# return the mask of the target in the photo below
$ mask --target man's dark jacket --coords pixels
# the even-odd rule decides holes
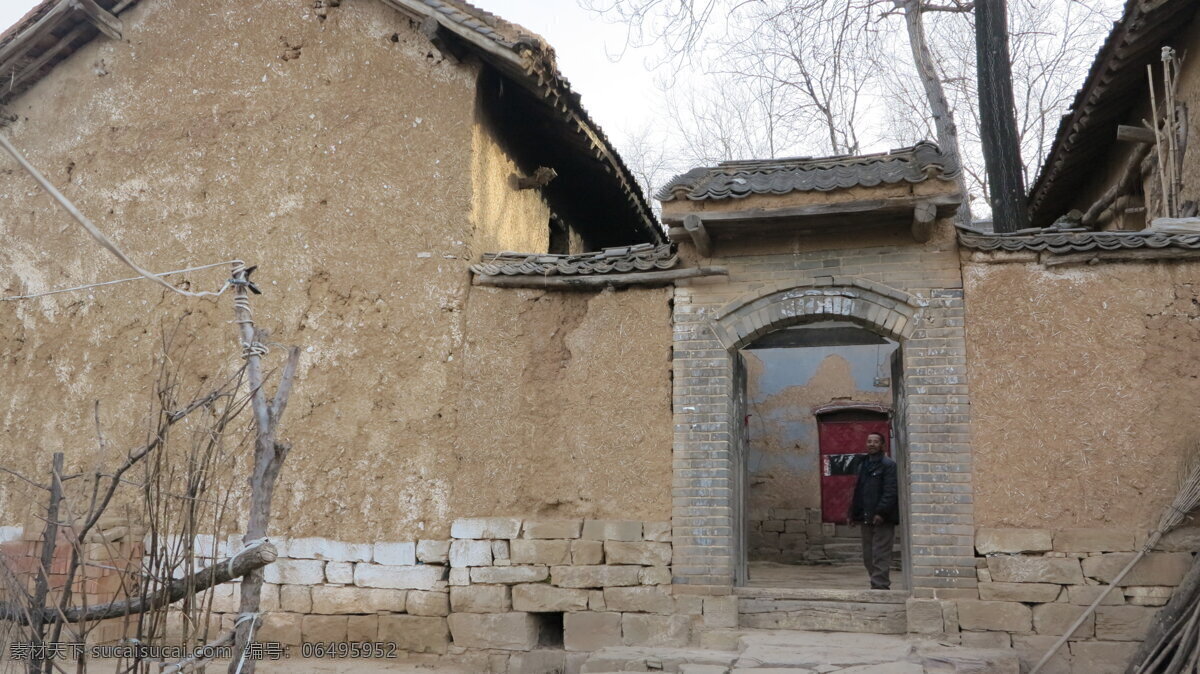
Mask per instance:
[[[897,465],[891,458],[881,455],[877,461],[868,455],[861,462],[859,466],[856,485],[851,507],[850,515],[853,520],[859,522],[870,522],[875,515],[881,515],[885,523],[899,524]]]

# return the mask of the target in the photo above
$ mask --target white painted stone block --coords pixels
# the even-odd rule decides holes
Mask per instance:
[[[16,540],[20,540],[23,533],[23,528],[16,526],[0,526],[0,542],[4,542]]]
[[[327,562],[325,568],[326,582],[332,584],[353,584],[353,570],[354,564],[349,562]]]
[[[454,540],[451,544],[449,556],[450,566],[458,568],[467,567],[490,566],[493,560],[491,540]]]
[[[324,568],[325,562],[318,560],[278,559],[264,568],[264,581],[270,583],[305,585],[316,585],[324,583],[325,579]]]
[[[448,563],[449,550],[451,541],[447,540],[419,540],[416,546],[416,553],[418,561],[425,563],[437,563],[444,564]]]
[[[285,556],[300,559],[317,559],[342,562],[371,561],[372,557],[372,543],[350,543],[332,540],[320,537],[310,538],[297,538],[288,540],[284,546]]]
[[[445,578],[445,567],[431,565],[397,566],[357,563],[354,572],[354,584],[360,587],[431,590],[435,588],[438,582]]]
[[[457,539],[509,539],[516,538],[520,532],[522,519],[515,518],[491,517],[489,518],[466,518],[455,520],[451,526],[451,537]]]
[[[373,561],[378,564],[401,566],[411,566],[416,564],[416,545],[412,542],[376,542],[374,546]]]

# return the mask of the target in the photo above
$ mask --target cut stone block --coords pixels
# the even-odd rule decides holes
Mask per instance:
[[[278,559],[264,568],[264,581],[269,583],[301,585],[318,585],[324,583],[324,561],[301,559]]]
[[[1193,552],[1200,549],[1200,527],[1190,526],[1182,526],[1165,533],[1154,549],[1158,551],[1175,552]]]
[[[464,648],[494,649],[528,651],[536,647],[538,643],[538,624],[535,617],[528,613],[513,612],[498,614],[453,613],[448,618],[450,629],[455,645]]]
[[[656,521],[652,522],[645,522],[643,525],[643,537],[645,541],[666,542],[671,542],[672,538],[672,530],[670,521]]]
[[[1054,550],[1068,552],[1109,552],[1132,551],[1135,547],[1135,535],[1133,531],[1104,528],[1076,528],[1057,531],[1054,535]]]
[[[906,601],[907,633],[926,634],[940,634],[945,631],[944,626],[942,602],[935,599],[921,599],[911,598]]]
[[[986,560],[993,582],[1084,584],[1083,574],[1080,568],[1079,560],[1070,558],[1020,557],[991,557]]]
[[[1023,671],[1029,671],[1057,641],[1059,637],[1030,635],[1012,635],[1012,646],[1019,658]],[[1085,674],[1086,670],[1073,670],[1072,665],[1073,659],[1069,649],[1065,644],[1047,663],[1042,671],[1048,674]]]
[[[361,587],[431,590],[440,582],[445,579],[446,567],[430,565],[404,566],[390,566],[362,563],[355,565],[354,584]]]
[[[603,545],[602,541],[582,540],[571,541],[571,564],[578,566],[585,565],[595,565],[603,563]]]
[[[301,586],[287,585],[280,588],[280,606],[284,611],[304,614],[312,612],[311,590],[309,586]]]
[[[353,570],[354,564],[349,562],[327,562],[325,566],[325,578],[327,583],[334,584],[353,584]]]
[[[1069,646],[1073,661],[1077,672],[1086,672],[1090,674],[1123,674],[1127,665],[1134,655],[1139,645],[1135,642],[1120,642],[1088,641],[1086,642],[1070,642]]]
[[[512,607],[509,587],[504,585],[471,585],[459,587],[455,586],[450,588],[449,599],[450,607],[453,612],[477,613],[495,613],[511,611]]]
[[[411,566],[416,564],[416,544],[412,542],[378,542],[374,544],[373,559],[375,563],[396,566]]]
[[[490,566],[493,562],[492,545],[490,540],[454,540],[451,544],[449,554],[450,566],[456,568]]]
[[[656,586],[636,586],[634,587],[608,587],[603,590],[606,609],[610,611],[627,612],[640,612],[664,614],[673,614],[675,606],[672,595],[668,591]]]
[[[522,537],[526,539],[575,539],[580,538],[583,521],[579,519],[557,519],[553,520],[525,520]]]
[[[738,626],[738,600],[736,596],[712,596],[703,598],[703,621],[706,628],[730,628]]]
[[[347,616],[325,615],[305,615],[302,620],[301,630],[304,642],[311,643],[319,642],[338,643],[347,641],[348,620]]]
[[[962,647],[989,649],[1009,649],[1012,645],[1012,638],[1008,633],[1002,632],[961,632],[961,643]]]
[[[447,540],[419,540],[416,546],[416,556],[418,561],[429,564],[447,564],[449,561],[449,550],[451,541]]]
[[[551,582],[557,586],[571,588],[601,588],[640,585],[639,568],[631,566],[600,566],[557,566],[551,567]]]
[[[402,615],[386,615],[378,617],[378,640],[384,642],[396,642],[398,649],[415,653],[432,653],[445,654],[450,644],[450,634],[446,618]]]
[[[493,559],[498,562],[502,560],[509,560],[510,554],[509,542],[506,540],[495,540],[491,542]]]
[[[604,600],[603,590],[580,590],[588,592],[588,609],[592,611],[606,611],[607,609]]]
[[[362,643],[378,641],[378,616],[374,615],[352,615],[347,617],[347,641],[354,643]]]
[[[561,650],[542,649],[516,653],[512,654],[508,659],[506,670],[493,669],[492,671],[506,671],[512,674],[562,674],[568,671],[573,671],[567,669],[567,653]]]
[[[1062,591],[1062,585],[1047,583],[1015,583],[991,582],[978,584],[979,598],[986,601],[1012,601],[1028,603],[1043,603],[1056,601]]]
[[[538,582],[546,580],[549,576],[549,568],[544,565],[532,565],[528,566],[490,567],[477,567],[471,569],[471,583],[485,583],[508,584]]]
[[[1119,582],[1120,586],[1155,586],[1178,585],[1192,564],[1192,554],[1180,552],[1150,552]],[[1085,558],[1082,562],[1085,575],[1104,583],[1111,582],[1136,554],[1134,553],[1112,553]]]
[[[582,529],[582,538],[592,540],[641,541],[643,536],[642,521],[614,520],[585,520]]]
[[[1124,589],[1124,594],[1128,603],[1141,606],[1163,606],[1169,601],[1174,591],[1174,587],[1146,587],[1128,587]]]
[[[1033,620],[1034,630],[1037,634],[1051,636],[1060,636],[1086,611],[1086,607],[1063,603],[1050,603],[1033,607]],[[1087,618],[1073,634],[1071,638],[1089,638],[1093,636],[1095,629],[1095,616],[1090,614]]]
[[[617,565],[624,564],[650,566],[669,566],[672,558],[672,546],[668,543],[652,542],[646,541],[636,542],[614,541],[610,540],[604,543],[604,553],[608,564]]]
[[[311,588],[312,612],[316,614],[357,614],[378,612],[404,612],[406,605],[407,592],[403,590],[358,588],[354,587],[316,586]]]
[[[515,564],[529,564],[562,565],[571,563],[570,541],[564,540],[528,540],[518,539],[511,542],[510,559]]]
[[[412,615],[442,617],[447,616],[450,611],[449,596],[446,592],[424,591],[409,591],[406,601],[406,612]]]
[[[264,642],[277,642],[288,645],[299,646],[302,642],[302,615],[294,613],[271,612],[263,615],[261,624],[256,631],[255,635],[258,640]]]
[[[514,610],[526,612],[565,612],[582,611],[588,609],[588,590],[578,589],[559,588],[545,583],[533,583],[516,585],[512,587],[512,605]]]
[[[621,613],[589,612],[568,613],[564,615],[564,649],[570,651],[593,651],[622,644]]]
[[[518,518],[490,517],[488,518],[466,518],[453,521],[451,527],[451,537],[457,539],[510,539],[517,538],[520,533],[522,520]]]
[[[1099,594],[1107,589],[1105,586],[1088,585],[1066,586],[1068,604],[1090,606]],[[1121,588],[1115,586],[1106,596],[1100,605],[1122,605],[1126,602]]]
[[[971,600],[958,600],[956,603],[961,629],[971,631],[1000,631],[1018,633],[1029,633],[1032,628],[1032,614],[1029,608],[1020,603]]]
[[[984,555],[998,553],[1043,552],[1052,550],[1052,535],[1050,530],[1042,529],[994,528],[980,528],[976,531],[975,540],[976,551]]]
[[[623,615],[621,622],[623,643],[630,646],[647,646],[684,647],[689,643],[692,619],[688,616],[676,615],[655,615],[628,613]]]
[[[342,562],[372,561],[372,543],[348,543],[315,537],[289,539],[281,552],[281,556],[300,559],[313,559]]]
[[[1107,641],[1140,641],[1144,639],[1150,623],[1157,609],[1152,607],[1132,606],[1099,606],[1096,611],[1095,632],[1097,639]]]
[[[646,585],[668,585],[672,583],[672,579],[671,572],[669,567],[645,567],[640,570],[639,576],[641,584]]]
[[[468,568],[451,568],[449,572],[448,583],[452,586],[462,586],[469,585],[470,581],[470,572]]]

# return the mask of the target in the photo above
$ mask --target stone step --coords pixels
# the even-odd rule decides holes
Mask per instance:
[[[740,627],[763,629],[870,633],[875,634],[904,634],[907,629],[906,600],[909,594],[904,591],[806,589],[742,587],[737,589]]]
[[[658,671],[682,674],[730,674],[758,672],[852,672],[859,674],[943,674],[963,672],[986,672],[1000,674],[1019,674],[1019,664],[1016,654],[1011,651],[976,649],[912,640],[902,636],[781,630],[720,630],[728,637],[736,637],[730,644],[736,650],[718,650],[702,648],[611,647],[592,653],[583,664],[580,672],[590,674],[636,671]]]

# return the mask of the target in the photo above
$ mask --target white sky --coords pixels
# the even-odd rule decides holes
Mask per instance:
[[[617,63],[611,62],[605,54],[621,50],[624,44],[624,28],[602,21],[594,15],[578,7],[573,0],[471,0],[474,4],[541,35],[556,49],[560,70],[570,81],[574,90],[582,95],[582,102],[591,115],[614,141],[620,141],[627,129],[636,128],[651,116],[650,105],[657,93],[652,74],[645,69],[641,55],[629,52]],[[0,26],[11,26],[40,0],[0,0]]]

